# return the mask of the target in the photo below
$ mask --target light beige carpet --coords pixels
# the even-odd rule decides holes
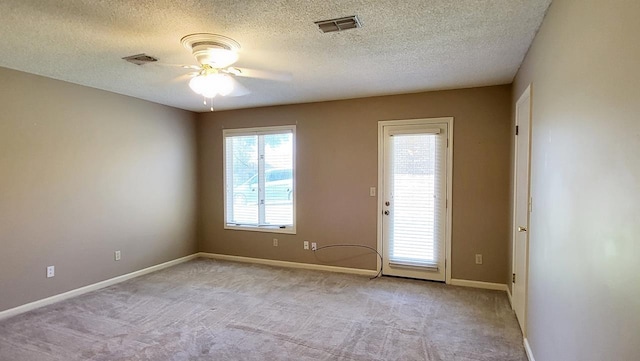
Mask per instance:
[[[371,280],[364,277],[199,259],[11,318],[0,322],[0,361],[38,360],[290,360],[525,360],[521,334],[504,292],[469,289],[429,282],[391,278]]]

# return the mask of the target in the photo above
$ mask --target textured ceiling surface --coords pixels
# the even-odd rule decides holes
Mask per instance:
[[[125,62],[121,57],[142,53],[158,57],[161,63],[195,65],[195,59],[180,43],[181,38],[189,33],[206,32],[232,37],[242,45],[236,66],[291,74],[292,81],[237,78],[252,93],[238,97],[215,98],[216,109],[231,109],[251,107],[501,84],[511,82],[552,0],[322,0],[180,0],[113,0],[1,0],[0,5],[0,66],[106,90],[193,111],[207,111],[200,97],[189,89],[186,69],[155,64],[139,66]],[[312,22],[357,14],[364,27],[336,33],[322,34]]]

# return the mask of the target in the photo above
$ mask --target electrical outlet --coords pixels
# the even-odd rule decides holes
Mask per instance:
[[[475,263],[479,265],[483,264],[483,261],[482,254],[476,254],[475,257]]]
[[[117,261],[121,260],[121,251],[118,250],[114,252],[114,257],[115,261]]]
[[[312,242],[311,245],[311,249],[312,251],[316,251],[317,249],[317,244],[316,242]]]
[[[304,249],[305,250],[309,250],[309,241],[304,241],[303,245]]]
[[[53,266],[48,266],[47,269],[47,278],[51,278],[55,276],[55,267]]]
[[[274,247],[278,247],[278,240],[277,238],[273,238],[273,245]]]

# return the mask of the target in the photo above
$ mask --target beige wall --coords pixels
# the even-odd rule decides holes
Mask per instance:
[[[107,92],[6,69],[0,68],[0,310],[6,309],[193,253],[196,249],[195,225],[196,177],[195,114]],[[50,279],[45,278],[45,267],[55,264],[56,276]],[[115,250],[122,250],[122,260],[116,263],[112,257]]]
[[[536,361],[567,360],[637,360],[640,354],[640,261],[640,160],[640,40],[640,2],[635,0],[555,0],[515,82],[513,103],[529,83],[533,83],[532,182],[533,210],[530,227],[530,258],[527,336]]]
[[[453,195],[452,274],[454,278],[506,283],[509,234],[509,224],[510,86],[480,88],[251,109],[200,114],[198,130],[200,163],[200,250],[215,253],[358,268],[375,269],[376,259],[374,255],[358,249],[328,249],[316,254],[302,249],[302,240],[317,241],[320,246],[339,243],[353,243],[376,247],[376,232],[377,200],[369,195],[369,187],[377,185],[377,121],[382,120],[453,116],[455,133]],[[297,123],[297,235],[290,235],[228,230],[223,229],[222,129]],[[476,265],[474,256],[477,252],[484,255],[484,265]],[[273,247],[271,240],[275,237],[279,239],[279,247]]]

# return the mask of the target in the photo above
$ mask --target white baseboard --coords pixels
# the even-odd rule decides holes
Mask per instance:
[[[323,271],[370,276],[375,276],[378,272],[374,270],[352,268],[295,262],[256,258],[200,252],[174,260],[99,282],[26,304],[0,312],[0,320],[4,319],[64,300],[116,284],[137,277],[182,263],[199,257],[239,262],[291,268]],[[450,285],[505,291],[509,296],[511,302],[511,296],[508,290],[507,285],[503,284],[457,279],[450,279]],[[528,345],[525,338],[525,346]]]
[[[74,297],[103,288],[137,277],[166,268],[194,259],[198,257],[197,254],[187,256],[163,263],[146,268],[89,285],[29,303],[13,308],[5,310],[0,312],[0,320],[1,320],[45,306]]]
[[[524,344],[526,355],[529,361],[535,361],[535,360],[527,338],[524,338]]]
[[[451,279],[450,282],[451,285],[467,287],[486,289],[503,291],[507,292],[508,288],[506,284],[493,283],[478,281],[458,279]]]
[[[361,269],[341,267],[324,265],[294,262],[266,259],[237,256],[202,252],[197,254],[199,257],[223,260],[247,263],[251,263],[258,264],[281,267],[325,271],[371,276],[375,276],[378,272],[374,270]]]
[[[512,295],[510,290],[507,285],[507,289],[506,290],[509,302],[510,305],[513,310],[513,308]]]

